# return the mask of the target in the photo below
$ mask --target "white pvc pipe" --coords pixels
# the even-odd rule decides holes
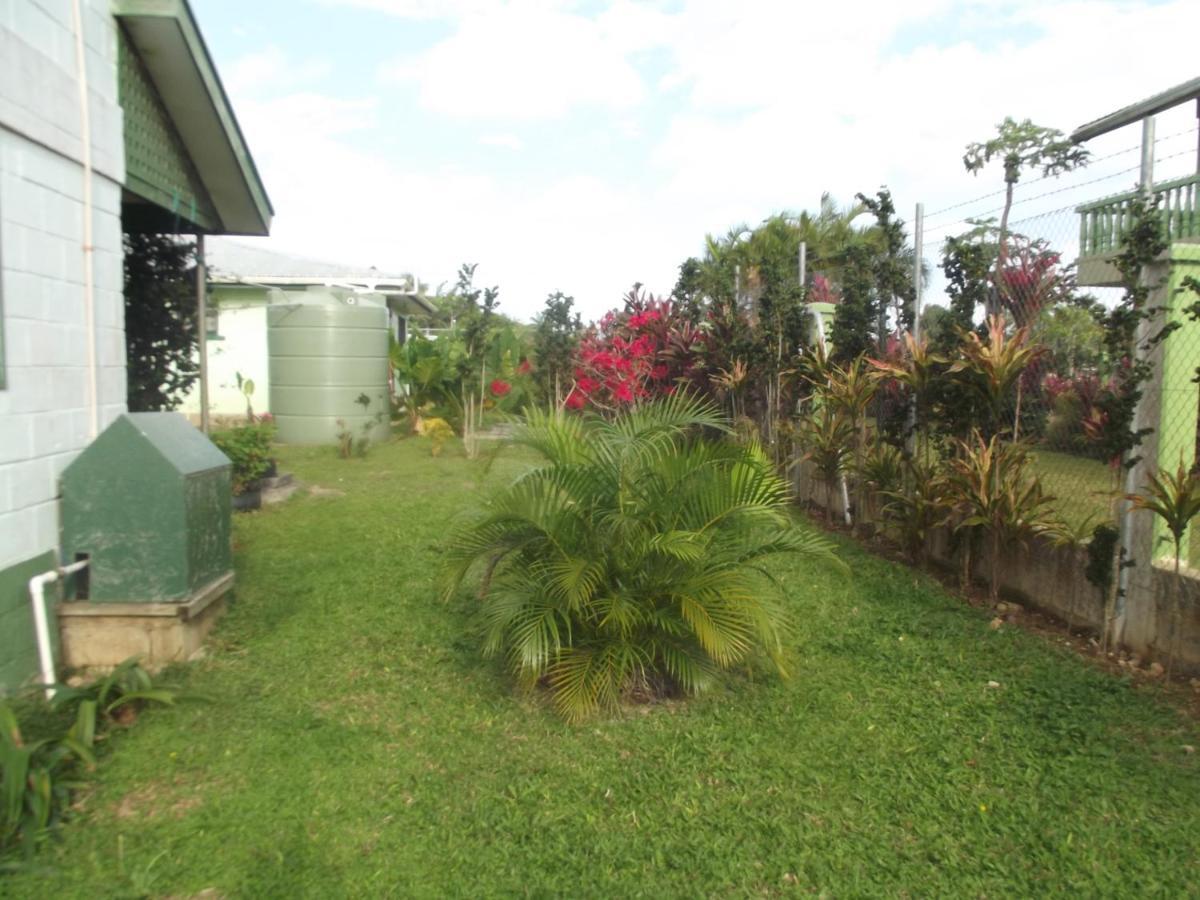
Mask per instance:
[[[843,471],[840,479],[841,485],[841,492],[843,501],[844,523],[849,528],[852,524],[852,520],[850,510],[850,501],[847,480]],[[827,353],[827,348],[823,317],[819,311],[811,313],[816,316],[816,321],[819,344],[823,353]]]
[[[88,560],[84,559],[64,567],[56,568],[32,577],[28,583],[35,626],[42,680],[44,685],[47,701],[54,697],[53,685],[57,682],[45,600],[45,586],[82,569],[88,565]]]
[[[99,411],[94,288],[93,175],[90,104],[83,19],[80,0],[73,0],[72,5],[78,89],[79,93],[83,178],[83,222],[84,312],[87,347],[86,352],[88,376],[89,440],[94,440],[99,431]]]

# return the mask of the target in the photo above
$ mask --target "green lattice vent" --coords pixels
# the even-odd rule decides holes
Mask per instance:
[[[219,229],[220,222],[182,142],[142,62],[121,29],[119,39],[119,96],[124,115],[124,137],[126,161],[126,189],[161,208],[181,220],[208,230]]]

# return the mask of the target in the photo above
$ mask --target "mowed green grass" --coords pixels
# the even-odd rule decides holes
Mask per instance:
[[[1033,471],[1039,475],[1046,490],[1055,497],[1053,507],[1064,520],[1075,527],[1086,525],[1089,529],[1099,524],[1113,522],[1112,499],[1114,491],[1124,492],[1124,471],[1115,476],[1111,468],[1103,462],[1065,453],[1037,448],[1033,454]],[[1200,528],[1192,527],[1188,536],[1189,558],[1193,566],[1200,565]],[[1162,553],[1174,552],[1163,547]]]
[[[443,897],[1048,896],[1193,896],[1200,892],[1200,765],[1186,747],[1200,745],[1198,726],[1156,697],[1012,627],[990,630],[987,617],[946,594],[929,578],[841,545],[852,575],[796,562],[778,564],[797,619],[787,680],[758,665],[732,673],[721,690],[696,701],[639,707],[577,727],[562,723],[539,696],[516,696],[498,663],[481,659],[472,632],[472,597],[440,602],[435,585],[440,545],[454,518],[525,464],[518,456],[488,467],[466,461],[455,444],[434,460],[422,438],[375,448],[366,461],[340,461],[325,449],[282,452],[283,469],[345,496],[306,496],[236,521],[238,600],[215,634],[208,658],[176,674],[209,702],[150,712],[113,743],[76,818],[26,873],[0,878],[0,894],[12,897],[190,896],[207,889],[225,897]]]

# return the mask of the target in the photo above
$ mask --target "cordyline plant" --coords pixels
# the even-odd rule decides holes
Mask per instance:
[[[903,470],[901,483],[896,488],[880,491],[884,501],[881,512],[884,518],[895,526],[909,559],[916,565],[922,565],[926,560],[928,540],[934,529],[944,522],[946,514],[945,502],[946,482],[944,475],[936,465],[914,458],[906,461]]]
[[[1014,545],[1024,546],[1031,537],[1056,527],[1048,508],[1055,498],[1044,493],[1040,479],[1028,474],[1029,456],[1022,445],[1002,440],[996,434],[986,441],[977,431],[970,441],[957,441],[956,454],[947,464],[945,503],[950,512],[947,523],[964,538],[964,586],[970,582],[972,537],[978,532],[989,540],[991,551],[989,589],[990,599],[994,604],[999,598],[999,569],[1001,548]]]
[[[931,389],[936,378],[943,372],[947,362],[945,358],[931,351],[929,341],[923,336],[918,340],[908,331],[903,336],[903,353],[897,358],[871,359],[867,360],[880,377],[890,379],[904,386],[911,393],[913,406],[913,448],[926,464],[930,464],[930,425]]]
[[[810,461],[821,476],[824,488],[827,519],[832,523],[834,508],[834,495],[840,483],[844,484],[844,478],[852,456],[855,434],[854,426],[842,410],[827,401],[821,403],[801,421],[799,439],[802,450],[801,459]],[[849,524],[848,512],[846,518]]]
[[[1019,440],[1019,428],[1021,397],[1021,376],[1042,352],[1040,348],[1030,344],[1028,327],[1018,329],[1011,335],[1007,334],[1005,318],[999,314],[988,317],[988,338],[985,343],[975,332],[964,332],[961,350],[963,358],[949,366],[950,373],[965,373],[970,376],[970,384],[981,396],[991,409],[994,434],[1002,430],[1005,403],[1015,387],[1017,396],[1012,440]]]
[[[818,386],[825,402],[842,413],[848,424],[855,479],[855,503],[856,523],[862,526],[862,513],[866,505],[866,486],[863,471],[870,440],[868,417],[868,412],[880,384],[861,355],[844,366],[834,364],[829,367],[829,378],[824,386]]]
[[[544,462],[491,499],[481,516],[452,535],[448,551],[449,594],[478,566],[486,653],[503,655],[522,686],[548,685],[557,709],[572,722],[617,707],[623,697],[640,694],[697,694],[711,684],[716,674],[762,651],[782,670],[789,616],[780,585],[762,566],[779,553],[834,561],[830,543],[814,532],[794,524],[784,483],[760,448],[711,438],[729,432],[725,420],[713,406],[682,392],[635,406],[612,419],[531,411],[516,441],[539,452]]]
[[[1184,538],[1190,523],[1200,514],[1200,477],[1180,465],[1175,473],[1161,471],[1149,475],[1144,494],[1130,495],[1127,499],[1138,509],[1149,511],[1160,517],[1172,537],[1174,554],[1174,573],[1170,597],[1171,621],[1166,677],[1170,679],[1182,624],[1182,604],[1180,596],[1180,572]]]

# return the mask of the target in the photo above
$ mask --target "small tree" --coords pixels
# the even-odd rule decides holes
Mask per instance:
[[[482,419],[487,377],[485,357],[496,318],[499,291],[497,287],[482,289],[475,288],[473,282],[476,264],[464,264],[460,269],[451,307],[455,310],[456,335],[463,345],[463,352],[456,362],[457,373],[460,379],[464,445],[469,458],[474,458],[477,450],[476,434]]]
[[[199,366],[197,358],[198,336],[194,246],[172,235],[144,234],[125,234],[124,239],[124,284],[128,406],[131,411],[160,411],[174,409],[199,377]]]
[[[994,159],[1001,159],[1004,168],[1005,200],[999,228],[999,245],[996,263],[997,274],[1003,270],[1007,260],[1008,224],[1015,188],[1023,171],[1029,169],[1040,170],[1044,177],[1062,174],[1086,165],[1089,157],[1088,151],[1065,137],[1060,131],[1035,125],[1028,119],[1018,123],[1009,116],[997,127],[997,135],[989,141],[969,144],[962,160],[967,172],[976,173]]]
[[[944,354],[956,349],[959,341],[958,332],[973,329],[976,309],[988,303],[988,274],[994,257],[976,229],[966,234],[947,238],[942,261],[940,265],[946,277],[947,285],[946,292],[950,300],[949,310],[939,328],[930,330],[930,338],[935,350]]]
[[[575,299],[558,291],[547,297],[543,311],[537,318],[534,325],[533,352],[537,367],[534,373],[534,378],[545,399],[554,406],[559,406],[570,392],[572,364],[572,358],[578,345],[582,329],[580,314],[570,312]]]
[[[878,300],[877,313],[880,317],[878,331],[881,339],[887,332],[886,317],[889,303],[893,304],[897,330],[911,330],[914,323],[915,292],[912,274],[912,257],[907,248],[907,241],[903,220],[897,217],[891,194],[887,188],[881,188],[874,199],[860,193],[856,197],[876,219],[876,226],[883,248],[875,257],[873,266]]]
[[[840,287],[842,299],[836,310],[830,331],[829,339],[832,346],[831,357],[838,362],[847,362],[867,353],[877,353],[880,340],[879,324],[882,312],[887,313],[877,293],[874,276],[874,259],[871,249],[862,241],[846,247]]]

